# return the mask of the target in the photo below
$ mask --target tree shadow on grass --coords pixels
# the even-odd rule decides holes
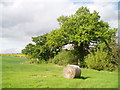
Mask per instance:
[[[89,78],[90,78],[92,77],[81,76],[74,79],[81,79],[85,80]]]

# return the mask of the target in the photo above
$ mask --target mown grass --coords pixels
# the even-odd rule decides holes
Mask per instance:
[[[64,67],[52,64],[31,64],[23,63],[27,60],[25,58],[13,57],[7,56],[3,56],[2,59],[2,71],[2,87],[5,88],[118,88],[118,74],[117,72],[99,71],[88,69],[83,69],[82,67],[82,74],[81,78],[72,79],[68,79],[64,78],[62,72]]]

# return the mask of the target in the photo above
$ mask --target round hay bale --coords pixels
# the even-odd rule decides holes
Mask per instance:
[[[75,65],[68,65],[64,68],[63,73],[65,78],[79,78],[81,74],[81,71],[79,66]]]

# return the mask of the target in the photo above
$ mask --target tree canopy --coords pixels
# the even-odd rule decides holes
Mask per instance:
[[[58,54],[61,50],[63,45],[70,44],[74,44],[75,48],[76,54],[78,57],[80,61],[80,62],[84,62],[84,56],[85,56],[90,53],[89,51],[91,43],[96,43],[97,47],[103,43],[105,44],[105,48],[110,49],[109,44],[111,41],[111,40],[115,38],[116,34],[117,28],[111,29],[111,28],[108,23],[101,20],[98,12],[97,11],[91,12],[90,11],[87,7],[80,7],[76,12],[76,13],[69,16],[60,16],[57,20],[60,26],[61,27],[55,30],[53,30],[48,34],[44,34],[40,36],[36,37],[34,37],[33,36],[32,41],[36,43],[34,44],[28,44],[22,52],[27,55],[31,55],[33,59],[34,58],[38,58],[41,60],[48,60]]]

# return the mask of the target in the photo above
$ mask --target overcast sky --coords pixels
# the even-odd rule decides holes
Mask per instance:
[[[49,33],[50,31],[55,29],[59,27],[57,20],[58,17],[62,15],[67,15],[74,14],[77,9],[82,6],[86,6],[90,9],[91,13],[94,9],[95,10],[100,14],[102,20],[109,23],[112,29],[113,28],[117,28],[118,26],[118,1],[120,0],[108,0],[104,1],[96,0],[1,0],[0,3],[0,37],[1,35],[0,40],[1,44],[0,45],[0,53],[20,53],[21,51],[26,45],[27,44],[31,42],[31,37],[40,35],[45,33]]]

